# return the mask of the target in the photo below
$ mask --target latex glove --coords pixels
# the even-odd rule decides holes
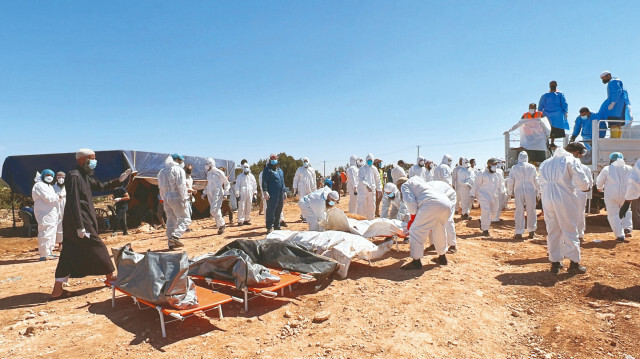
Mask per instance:
[[[608,105],[608,110],[612,110],[615,106],[615,102],[611,102],[609,106]]]
[[[270,196],[268,192],[264,192],[263,194],[264,198],[268,201],[270,198]]]
[[[407,225],[407,229],[408,231],[411,227],[413,222],[414,222],[416,215],[412,215],[411,214],[410,219]]]
[[[122,198],[114,198],[114,202],[116,202],[116,203],[122,200]]]
[[[131,169],[127,169],[126,171],[121,174],[119,178],[119,182],[124,182],[129,176],[132,172],[132,170]]]
[[[84,228],[83,229],[79,229],[77,230],[77,234],[79,238],[83,238],[86,237],[86,238],[90,238],[90,234],[86,232]]]
[[[626,214],[629,209],[631,202],[632,201],[625,201],[625,202],[621,207],[619,213],[619,218],[622,219],[624,218]]]
[[[358,196],[356,195],[358,194],[357,191],[354,191],[354,195]]]

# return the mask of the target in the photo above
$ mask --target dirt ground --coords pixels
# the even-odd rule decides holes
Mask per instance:
[[[545,227],[541,216],[538,222],[538,233],[534,240],[513,241],[513,206],[511,202],[511,209],[502,213],[503,223],[492,229],[490,238],[480,236],[478,209],[472,211],[473,221],[456,220],[459,245],[458,254],[449,255],[449,266],[439,267],[429,264],[421,271],[402,272],[399,267],[408,260],[409,244],[402,244],[371,265],[361,261],[352,262],[347,279],[336,279],[325,290],[315,293],[312,283],[299,283],[287,297],[273,299],[255,298],[246,314],[237,303],[223,305],[225,319],[219,320],[216,311],[167,325],[168,338],[161,338],[158,314],[153,310],[139,310],[128,297],[117,297],[115,309],[111,307],[110,293],[97,276],[71,280],[67,289],[79,293],[77,297],[51,302],[47,301],[52,286],[56,261],[37,262],[37,238],[22,239],[6,218],[0,226],[0,358],[74,357],[279,358],[443,357],[464,358],[640,358],[640,259],[639,230],[626,243],[616,244],[603,213],[588,216],[586,241],[583,245],[583,264],[589,268],[586,275],[551,274],[545,247]],[[195,220],[184,241],[189,257],[214,251],[236,238],[265,238],[264,218],[254,211],[252,226],[230,226],[223,235],[217,235],[212,219]],[[110,248],[131,243],[135,251],[166,250],[164,231],[102,237]],[[290,229],[307,229],[299,219],[299,209],[294,201],[284,205]],[[318,312],[330,312],[329,320],[313,324],[312,319]],[[427,253],[422,263],[427,263],[436,253]],[[339,206],[345,210],[348,201],[346,197]]]

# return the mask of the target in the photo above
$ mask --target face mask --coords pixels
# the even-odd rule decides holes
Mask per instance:
[[[425,162],[424,161],[420,161],[419,164],[419,166],[423,167],[425,164]]]
[[[465,168],[468,168],[469,167],[469,163],[464,163],[461,165]]]
[[[179,166],[180,168],[184,168],[185,165],[183,161],[182,163],[179,163]]]
[[[533,115],[534,113],[535,115],[536,110],[534,109],[529,109],[529,113]]]
[[[270,164],[274,166],[278,164],[278,160],[270,160]]]
[[[367,160],[367,165],[371,166],[373,163],[373,161],[371,160]]]
[[[304,168],[308,168],[309,164],[310,163],[304,162],[303,165]]]
[[[388,193],[387,196],[389,198],[394,198],[395,194],[393,193]]]
[[[66,179],[63,178],[58,178],[57,183],[58,181],[58,184],[62,185],[64,184],[64,180]]]
[[[244,171],[245,174],[247,174],[251,171],[250,170],[249,168],[245,168]]]
[[[581,114],[580,118],[583,120],[587,120],[588,118],[588,116],[582,116]]]
[[[44,180],[46,183],[51,183],[53,180],[53,176],[46,176],[45,175]]]
[[[494,172],[497,170],[497,165],[494,165],[490,166],[491,171]]]
[[[431,163],[429,166],[429,169],[433,169],[434,167],[433,163],[432,165]]]
[[[337,203],[334,201],[329,201],[328,204],[329,206],[333,206]]]
[[[97,167],[97,162],[98,164],[97,160],[93,159],[89,159],[88,161],[89,161],[88,167],[93,170],[94,169]]]

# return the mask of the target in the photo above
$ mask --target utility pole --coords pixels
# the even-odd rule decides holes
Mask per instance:
[[[323,161],[323,177],[327,178],[326,177],[326,161]]]
[[[421,156],[420,155],[420,147],[422,146],[418,145],[416,146],[417,148],[417,157]]]

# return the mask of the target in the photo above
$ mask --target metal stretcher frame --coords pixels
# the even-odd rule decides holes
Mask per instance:
[[[284,289],[288,287],[290,292],[292,292],[291,286],[303,279],[312,281],[313,277],[307,274],[289,272],[284,270],[280,270],[270,269],[271,273],[280,277],[280,281],[272,285],[256,287],[243,288],[242,290],[244,297],[244,308],[245,312],[248,312],[248,301],[257,297],[260,296],[267,298],[274,298],[278,296],[278,291],[280,291],[280,296],[284,296]],[[193,278],[204,280],[213,288],[215,284],[222,286],[236,288],[234,283],[200,276],[190,276]],[[254,295],[249,298],[249,291]]]
[[[229,295],[213,291],[211,289],[195,285],[197,299],[199,303],[198,307],[183,310],[172,308],[162,307],[138,298],[121,289],[111,282],[105,281],[105,285],[109,286],[112,290],[112,307],[115,307],[116,290],[132,298],[135,304],[142,310],[152,308],[158,312],[162,333],[162,337],[166,339],[166,331],[165,324],[180,320],[181,321],[200,312],[206,312],[211,310],[218,309],[219,319],[223,319],[223,314],[221,305],[234,301],[242,303],[242,299],[230,296]],[[165,322],[164,314],[176,318]],[[150,308],[141,308],[139,304],[143,304]]]

